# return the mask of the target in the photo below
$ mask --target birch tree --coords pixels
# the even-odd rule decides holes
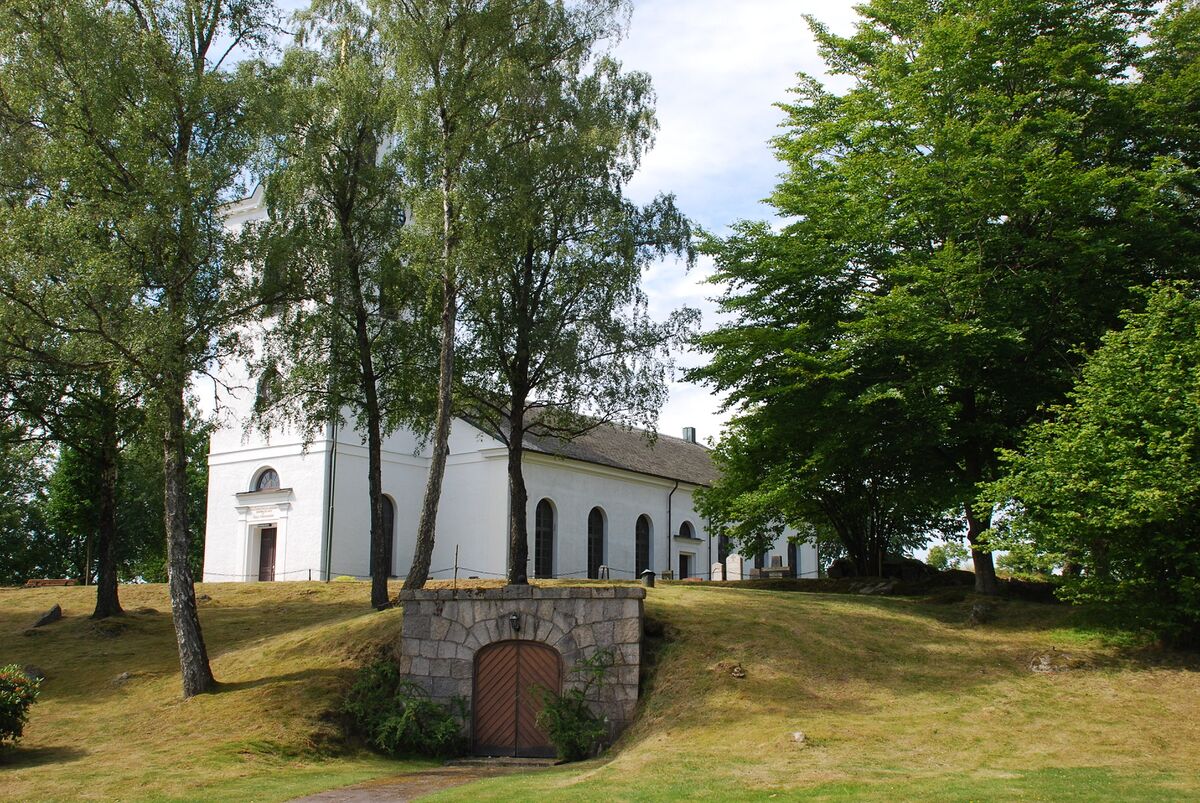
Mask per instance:
[[[428,377],[435,364],[419,253],[412,253],[405,240],[421,243],[418,236],[405,237],[408,194],[402,156],[405,143],[395,134],[397,87],[383,60],[375,16],[360,4],[341,0],[320,0],[299,16],[300,43],[285,53],[274,95],[281,125],[268,152],[265,196],[271,219],[263,231],[267,295],[278,290],[290,302],[280,305],[261,358],[260,373],[274,387],[275,407],[258,409],[274,421],[279,409],[310,434],[330,422],[343,423],[348,412],[368,446],[368,495],[370,511],[371,605],[378,608],[388,607],[389,534],[383,530],[382,439],[403,423],[419,431],[427,429],[431,405]]]
[[[410,167],[424,192],[417,201],[418,219],[436,220],[440,238],[440,324],[437,393],[431,448],[431,462],[413,558],[405,588],[420,588],[428,577],[452,420],[455,410],[454,387],[459,295],[463,278],[483,267],[475,257],[462,223],[463,182],[488,154],[504,148],[505,142],[492,136],[497,122],[518,111],[543,73],[587,55],[595,41],[615,31],[614,23],[627,8],[627,0],[578,0],[569,4],[540,0],[397,0],[379,3],[387,45],[407,88],[401,107],[401,126],[408,133]]]
[[[235,345],[236,327],[258,304],[245,290],[232,238],[223,223],[222,206],[235,196],[255,143],[254,125],[259,79],[249,68],[233,72],[227,65],[234,52],[265,45],[270,7],[266,0],[15,0],[0,7],[6,91],[31,112],[25,124],[43,138],[42,165],[53,174],[46,201],[78,224],[109,235],[101,256],[69,272],[48,274],[48,280],[79,299],[79,332],[103,342],[119,356],[122,376],[148,389],[147,408],[163,435],[163,491],[171,602],[185,697],[215,687],[197,611],[189,554],[185,421],[189,383]],[[99,294],[118,292],[129,302],[122,308],[95,302]]]
[[[528,554],[527,492],[522,471],[525,433],[571,439],[604,424],[652,426],[665,397],[671,346],[680,344],[697,317],[693,310],[680,310],[661,323],[650,319],[640,281],[649,262],[670,254],[691,257],[689,224],[670,197],[662,196],[641,207],[622,194],[654,136],[655,124],[649,75],[622,72],[618,63],[602,55],[591,63],[573,62],[543,72],[522,110],[500,122],[492,135],[513,145],[490,155],[464,198],[465,217],[471,221],[471,239],[493,269],[466,280],[463,287],[464,317],[462,382],[464,401],[473,417],[507,445],[510,498],[508,583],[525,583]]]

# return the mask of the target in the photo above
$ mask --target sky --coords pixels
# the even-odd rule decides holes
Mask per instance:
[[[825,79],[823,65],[803,17],[808,13],[841,34],[852,31],[855,17],[851,2],[806,0],[636,0],[629,31],[613,52],[626,69],[650,73],[656,90],[659,130],[654,149],[646,156],[627,193],[634,201],[645,202],[661,192],[674,193],[683,212],[704,230],[721,235],[738,219],[770,219],[774,212],[763,201],[776,185],[781,170],[769,142],[781,132],[782,113],[774,104],[786,101],[800,71]],[[686,305],[701,310],[703,329],[711,328],[719,321],[712,299],[721,289],[705,282],[714,269],[710,259],[702,256],[689,271],[680,261],[668,260],[652,266],[643,281],[652,315],[662,320],[673,309]],[[685,426],[694,426],[701,441],[716,437],[728,416],[708,388],[676,381],[670,385],[670,398],[660,415],[658,431],[677,437]],[[693,366],[703,358],[683,351],[676,358],[677,367]]]

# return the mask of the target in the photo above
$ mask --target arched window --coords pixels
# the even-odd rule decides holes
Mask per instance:
[[[280,488],[280,479],[278,474],[273,468],[266,468],[257,475],[254,485],[254,491],[261,491],[276,490]]]
[[[553,548],[554,526],[554,510],[549,500],[543,499],[538,503],[535,513],[535,539],[534,560],[535,578],[549,578],[553,576]]]
[[[695,539],[694,529],[689,521],[683,521],[680,526],[679,534],[680,538]]]
[[[604,514],[598,506],[591,510],[588,519],[587,540],[588,554],[588,578],[597,580],[600,576],[600,567],[603,563],[605,527]]]
[[[385,542],[384,550],[385,556],[385,565],[389,576],[395,576],[393,547],[394,549],[394,538],[395,504],[389,496],[382,495],[382,526]]]
[[[635,577],[640,577],[641,573],[650,568],[651,558],[651,523],[649,517],[643,514],[637,520],[635,531]]]
[[[268,365],[259,376],[256,385],[256,395],[254,403],[255,412],[261,414],[270,411],[278,400],[281,379],[277,368],[273,365]]]

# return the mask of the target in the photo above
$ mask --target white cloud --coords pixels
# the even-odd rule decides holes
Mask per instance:
[[[647,155],[628,192],[635,200],[646,201],[662,191],[676,193],[681,209],[703,228],[721,234],[734,220],[771,218],[772,209],[761,202],[772,192],[781,169],[768,142],[779,133],[783,114],[774,104],[787,101],[799,71],[828,79],[803,16],[810,13],[839,33],[850,33],[855,16],[852,3],[811,0],[742,0],[732,3],[713,0],[640,0],[636,3],[629,34],[614,50],[626,69],[649,72],[655,84],[660,129],[654,150]],[[702,310],[705,329],[716,324],[716,305],[710,300],[720,289],[702,281],[712,274],[712,262],[702,261],[688,273],[676,261],[666,261],[649,270],[644,282],[652,314],[660,318],[683,304]],[[675,381],[659,422],[660,431],[677,436],[684,425],[697,427],[701,439],[717,435],[728,418],[708,389]],[[680,366],[695,366],[702,357],[684,352],[676,359]]]

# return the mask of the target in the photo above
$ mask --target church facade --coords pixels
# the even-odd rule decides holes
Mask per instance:
[[[635,579],[645,570],[680,579],[741,579],[762,574],[816,577],[816,553],[812,545],[792,543],[785,534],[764,554],[747,558],[729,553],[695,509],[694,493],[716,477],[707,449],[690,438],[659,435],[653,442],[645,432],[606,426],[570,442],[528,437],[523,470],[528,490],[529,577]],[[248,434],[240,426],[227,426],[213,433],[209,457],[208,507],[203,579],[209,581],[329,580],[340,576],[365,577],[369,574],[369,517],[366,446],[351,427],[329,427],[324,435],[307,444],[283,430]],[[462,419],[454,421],[438,518],[431,578],[498,578],[506,574],[509,498],[504,444]],[[403,578],[411,561],[429,462],[429,452],[411,432],[399,431],[385,440],[382,474],[391,575]]]

